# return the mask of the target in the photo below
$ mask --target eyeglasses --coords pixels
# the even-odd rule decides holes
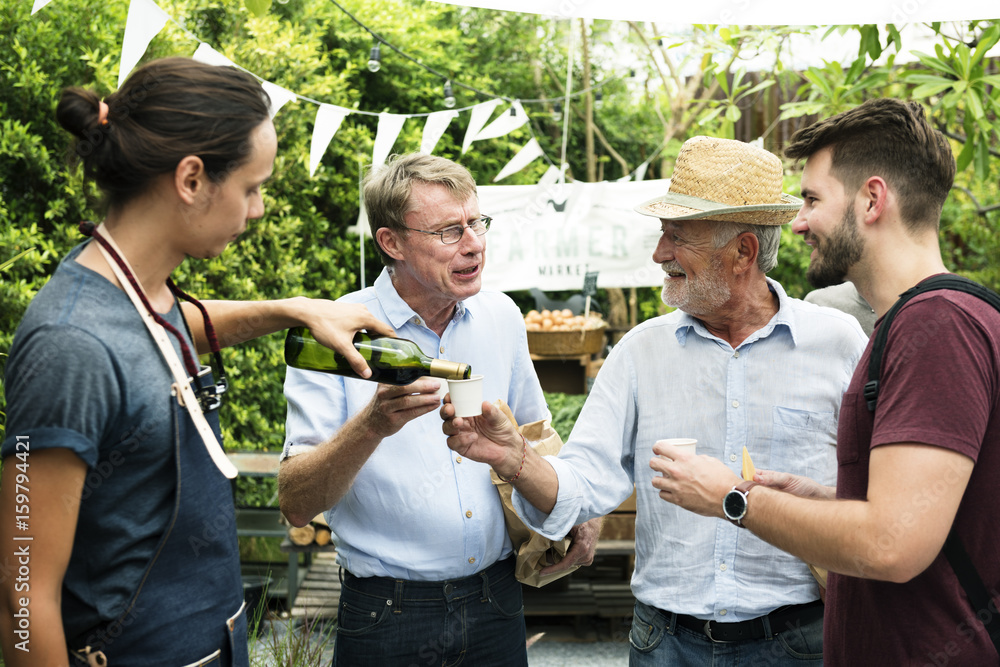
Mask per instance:
[[[476,221],[468,225],[458,225],[452,226],[440,231],[430,231],[417,229],[406,227],[407,230],[413,231],[430,235],[438,235],[443,244],[454,244],[460,241],[464,234],[466,228],[470,229],[476,236],[483,236],[489,229],[492,221],[491,217],[483,215]]]

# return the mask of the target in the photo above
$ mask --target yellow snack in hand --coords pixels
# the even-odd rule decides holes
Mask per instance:
[[[747,448],[744,445],[742,453],[742,479],[749,481],[753,480],[755,473],[755,468]]]

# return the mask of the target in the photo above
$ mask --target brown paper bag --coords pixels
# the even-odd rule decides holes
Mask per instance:
[[[557,573],[541,576],[540,570],[562,559],[568,550],[572,540],[567,537],[555,542],[529,529],[513,508],[512,499],[513,488],[511,484],[502,481],[495,471],[491,471],[492,480],[498,491],[502,502],[506,526],[516,555],[516,578],[522,583],[536,587],[541,587],[578,569],[578,565]],[[545,421],[536,421],[517,428],[538,455],[556,455],[562,447],[561,436]],[[505,413],[513,425],[518,426],[508,407],[501,399],[494,404]]]

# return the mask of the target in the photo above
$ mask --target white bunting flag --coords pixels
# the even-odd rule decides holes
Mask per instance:
[[[233,62],[217,51],[207,43],[201,42],[192,57],[195,60],[209,65],[222,66],[236,66]]]
[[[405,120],[410,116],[386,113],[380,113],[376,136],[374,144],[373,155],[373,165],[380,165],[384,163],[400,132]]]
[[[170,17],[151,0],[131,0],[127,16],[119,72],[118,86],[120,89],[129,74],[141,58],[150,42],[163,28]]]
[[[316,114],[310,150],[310,177],[314,174],[330,142],[340,126],[344,118],[350,113],[350,109],[328,104],[321,104]]]
[[[504,112],[485,128],[476,135],[475,140],[480,140],[496,138],[507,134],[520,127],[528,122],[528,118],[519,101],[515,100],[507,111]]]
[[[421,147],[421,152],[428,154],[432,154],[434,149],[450,123],[454,118],[458,116],[459,112],[455,110],[446,110],[432,113],[427,117],[423,131]]]
[[[503,168],[493,181],[496,182],[506,177],[519,171],[525,167],[531,162],[542,155],[543,151],[536,139],[532,138]]]
[[[635,181],[640,182],[644,180],[645,174],[649,166],[649,161],[645,161],[636,168],[635,172]]]
[[[270,116],[272,120],[281,108],[290,101],[297,99],[297,95],[290,91],[268,81],[262,81],[261,84],[270,99]]]
[[[473,106],[469,123],[463,143],[462,154],[466,152],[491,116],[495,108],[501,103],[501,99],[494,99]]]
[[[31,13],[32,15],[44,7],[52,1],[50,0],[34,0],[34,2]]]

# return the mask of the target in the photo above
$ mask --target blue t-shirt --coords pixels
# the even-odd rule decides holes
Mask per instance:
[[[18,442],[29,443],[29,479],[31,452],[62,447],[76,453],[88,465],[72,552],[63,585],[63,619],[66,636],[71,638],[117,616],[131,595],[171,516],[176,480],[171,374],[159,350],[127,295],[105,278],[75,262],[83,244],[72,250],[32,301],[16,333],[6,366],[5,387],[7,406],[6,437],[0,450],[7,466]],[[177,304],[164,317],[181,332],[187,331]],[[46,518],[32,514],[30,522],[38,524]]]

